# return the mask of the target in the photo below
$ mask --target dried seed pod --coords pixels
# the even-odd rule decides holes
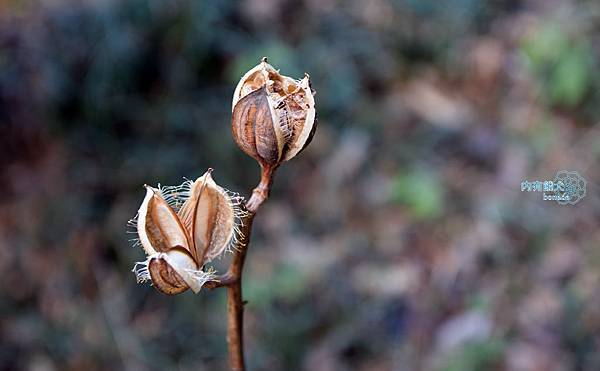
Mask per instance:
[[[138,212],[137,219],[133,224],[137,227],[139,242],[148,256],[147,261],[136,263],[133,270],[139,282],[150,280],[162,292],[169,294],[177,294],[190,288],[197,293],[205,282],[214,278],[214,269],[203,270],[204,265],[229,250],[236,247],[240,231],[238,225],[245,214],[241,209],[242,198],[229,192],[216,184],[212,178],[209,170],[194,182],[186,181],[181,186],[152,188],[146,185],[146,195]]]
[[[249,71],[242,77],[235,90],[232,103],[232,134],[239,147],[247,154],[254,158],[264,167],[272,167],[292,158],[308,145],[314,134],[316,127],[314,92],[311,88],[308,73],[302,80],[296,80],[282,75],[263,59],[261,63]]]
[[[146,253],[150,255],[160,252],[166,252],[178,245],[193,254],[195,253],[189,248],[192,246],[190,238],[188,234],[174,211],[163,197],[160,190],[146,185],[146,195],[139,210],[138,215],[137,225],[140,241]]]
[[[236,244],[239,231],[236,224],[243,215],[240,197],[227,191],[215,183],[209,171],[190,185],[190,196],[181,207],[178,214],[190,235],[193,242],[195,253],[200,261],[209,262]]]
[[[189,272],[198,270],[196,262],[187,251],[177,246],[168,252],[151,258],[148,265],[148,269],[150,277],[155,287],[162,292],[168,294],[176,294],[185,291],[188,287],[192,287],[194,292],[198,292],[201,286],[193,277]]]

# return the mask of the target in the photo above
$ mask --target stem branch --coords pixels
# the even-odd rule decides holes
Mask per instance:
[[[248,215],[244,218],[242,228],[241,249],[235,252],[230,266],[228,272],[212,285],[208,288],[213,288],[227,286],[228,325],[227,340],[229,352],[229,364],[231,370],[240,371],[245,371],[243,337],[243,318],[244,302],[242,296],[242,275],[246,254],[250,240],[252,224],[257,210],[269,196],[274,174],[276,167],[267,167],[261,165],[261,179],[259,184],[253,191],[252,195],[245,205]]]

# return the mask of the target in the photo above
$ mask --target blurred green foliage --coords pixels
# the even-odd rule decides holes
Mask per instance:
[[[444,207],[444,193],[443,188],[438,179],[435,178],[431,172],[419,170],[415,171],[403,173],[395,178],[392,184],[391,196],[394,201],[407,206],[415,219],[431,219],[439,216]]]
[[[247,282],[245,286],[245,297],[258,308],[266,309],[267,306],[275,300],[283,300],[286,302],[294,303],[305,295],[304,290],[307,289],[306,277],[298,268],[290,264],[285,264],[275,267],[274,272],[263,280]]]
[[[501,359],[505,346],[502,340],[498,339],[490,339],[490,340],[468,343],[451,355],[445,363],[447,364],[438,370],[440,371],[482,371],[499,368],[499,363]]]
[[[555,22],[547,22],[524,41],[522,48],[525,55],[534,74],[540,83],[539,88],[542,94],[551,104],[562,105],[572,108],[579,105],[597,82],[598,77],[592,46],[587,39],[570,35],[561,25]]]

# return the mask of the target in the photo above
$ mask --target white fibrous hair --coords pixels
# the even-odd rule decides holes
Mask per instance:
[[[244,225],[243,220],[250,214],[245,210],[244,203],[244,197],[240,196],[239,193],[234,192],[224,189],[233,207],[235,219],[233,236],[229,245],[225,251],[231,253],[235,250],[236,251],[240,251],[244,246],[242,242],[244,239],[244,235],[241,229]]]
[[[131,243],[132,247],[139,247],[141,246],[141,242],[138,234],[137,223],[137,222],[139,215],[137,212],[133,219],[128,220],[127,225],[127,229],[126,233],[134,235],[135,236],[127,240]]]
[[[156,256],[152,255],[154,256],[149,256],[145,261],[141,262],[136,262],[133,267],[132,272],[135,274],[137,283],[144,283],[148,281],[151,281],[151,278],[148,267],[151,259],[152,259]]]
[[[196,281],[201,288],[205,283],[210,281],[214,281],[217,276],[217,271],[212,267],[208,267],[207,271],[199,270],[194,270],[190,269],[186,270],[190,275],[190,277]]]
[[[186,179],[182,184],[174,186],[161,186],[161,184],[158,184],[158,189],[161,196],[169,205],[177,213],[181,207],[186,200],[191,196],[191,188],[193,181]]]

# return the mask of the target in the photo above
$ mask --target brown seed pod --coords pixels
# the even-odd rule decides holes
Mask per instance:
[[[215,183],[209,171],[193,182],[190,188],[190,196],[183,204],[177,214],[189,233],[193,242],[195,253],[199,261],[209,262],[237,244],[237,237],[239,230],[236,224],[244,214],[240,207],[242,202],[240,197],[227,191]]]
[[[314,92],[311,87],[308,73],[302,80],[296,80],[282,75],[263,59],[260,64],[249,71],[242,77],[235,90],[232,103],[232,134],[239,147],[247,154],[254,158],[264,167],[271,167],[295,157],[310,142],[316,128]]]
[[[150,255],[160,252],[166,252],[176,246],[183,248],[194,254],[191,248],[191,241],[184,227],[175,212],[163,197],[160,190],[146,185],[146,196],[139,210],[137,224],[140,241],[146,253]]]
[[[186,250],[176,247],[167,253],[161,254],[157,256],[153,257],[149,260],[148,269],[150,277],[155,287],[163,293],[172,295],[180,293],[187,290],[190,286],[197,286],[196,280],[190,278],[190,274],[185,270],[198,270],[196,263]],[[195,291],[200,289],[199,287]]]
[[[244,214],[240,207],[242,201],[241,197],[231,193],[216,184],[212,178],[210,170],[193,182],[187,181],[180,186],[155,188],[146,186],[146,195],[139,210],[135,224],[140,244],[148,256],[147,261],[136,263],[133,270],[139,282],[151,280],[158,290],[167,294],[177,294],[190,288],[197,293],[205,282],[214,278],[215,270],[202,270],[206,263],[237,246],[240,231],[238,226]]]

